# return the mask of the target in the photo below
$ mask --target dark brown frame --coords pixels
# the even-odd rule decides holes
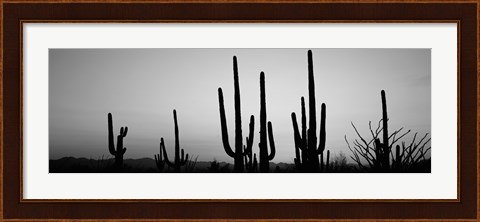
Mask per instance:
[[[479,5],[476,1],[436,2],[432,1],[378,2],[353,2],[331,3],[327,1],[315,1],[291,2],[279,1],[245,2],[240,0],[211,2],[145,1],[118,1],[102,2],[81,0],[76,3],[60,1],[31,2],[27,1],[0,1],[2,48],[0,60],[2,65],[1,82],[1,111],[0,175],[1,186],[0,199],[0,220],[13,221],[32,219],[44,220],[51,219],[258,219],[376,219],[447,220],[458,219],[475,221],[480,218],[478,187],[479,169],[478,137],[479,116],[477,101],[480,94],[478,90],[478,24]],[[456,22],[459,28],[458,37],[458,114],[459,137],[458,146],[459,161],[458,170],[458,200],[255,200],[106,200],[23,200],[22,195],[22,113],[22,38],[21,27],[24,22],[240,22],[238,21],[255,22]]]

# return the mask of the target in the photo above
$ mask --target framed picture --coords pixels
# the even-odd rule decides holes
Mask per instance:
[[[3,1],[1,5],[2,17],[2,69],[1,216],[2,220],[118,220],[226,220],[242,219],[261,220],[424,220],[478,220],[478,78],[478,2],[314,2],[247,2],[115,1],[111,2],[67,1],[43,1],[37,2]]]

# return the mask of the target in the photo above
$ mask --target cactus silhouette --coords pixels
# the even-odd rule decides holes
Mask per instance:
[[[307,138],[306,121],[305,106],[304,97],[301,97],[301,109],[302,132],[301,137],[299,132],[298,131],[298,126],[295,113],[292,113],[292,123],[294,131],[295,151],[296,156],[294,159],[295,164],[297,168],[301,171],[305,171],[307,166],[307,154],[306,150],[307,144]]]
[[[375,169],[381,171],[388,171],[390,167],[390,158],[391,148],[388,141],[389,140],[388,129],[388,118],[386,100],[385,91],[383,90],[381,91],[382,109],[382,119],[383,143],[377,137],[374,142],[375,161],[372,161]],[[399,147],[395,150],[398,151],[396,155],[399,155]],[[393,164],[395,166],[395,160]]]
[[[382,110],[382,119],[378,122],[378,126],[376,129],[372,129],[371,122],[369,122],[370,131],[373,138],[369,139],[362,137],[353,123],[351,123],[358,137],[363,143],[361,144],[357,142],[353,143],[353,149],[345,136],[348,147],[354,156],[352,158],[362,170],[374,172],[406,172],[425,169],[423,164],[427,163],[426,155],[432,147],[428,146],[430,139],[427,132],[419,141],[416,141],[417,135],[419,133],[415,133],[410,144],[408,146],[405,142],[401,142],[401,145],[394,145],[401,139],[411,132],[411,130],[404,132],[403,127],[397,130],[393,130],[389,135],[388,122],[388,117],[385,90],[381,90]],[[395,153],[391,150],[395,146]]]
[[[382,148],[381,154],[382,154],[381,162],[382,168],[387,169],[389,168],[390,164],[390,159],[389,157],[391,149],[389,146],[389,141],[388,143],[389,138],[388,129],[388,123],[387,108],[385,91],[383,89],[381,92],[382,107],[382,111],[383,131],[383,143],[380,143],[380,147]]]
[[[115,161],[114,165],[117,170],[121,170],[123,167],[123,156],[126,151],[126,149],[123,145],[123,140],[126,136],[128,131],[128,127],[121,127],[120,129],[120,133],[117,137],[117,145],[115,149],[113,130],[113,121],[112,114],[108,112],[108,145],[109,151],[111,155],[115,156]]]
[[[166,161],[163,159],[162,148],[162,143],[160,143],[160,146],[159,150],[160,150],[159,154],[155,154],[154,156],[156,165],[158,170],[160,171],[158,172],[162,172],[165,166]]]
[[[271,151],[268,155],[267,132],[267,121],[266,106],[265,79],[264,72],[261,72],[260,75],[260,132],[259,155],[259,166],[260,172],[269,172],[269,163],[274,157],[276,152],[275,148],[275,144],[274,142],[272,125],[270,121],[268,123],[268,137],[270,145]]]
[[[315,172],[322,171],[324,166],[323,161],[323,153],[325,149],[326,139],[326,132],[325,128],[326,120],[326,105],[322,102],[321,109],[320,129],[318,146],[317,148],[316,125],[316,115],[315,92],[313,65],[312,51],[308,50],[308,79],[309,101],[309,127],[307,130],[306,127],[305,102],[303,97],[301,98],[302,114],[302,135],[300,135],[295,113],[292,111],[291,117],[294,130],[294,136],[296,156],[294,160],[296,165],[301,171],[310,172]],[[321,163],[319,163],[319,154],[321,157]],[[302,157],[300,160],[300,151],[302,153]]]
[[[180,167],[185,165],[187,163],[189,154],[184,155],[184,149],[180,149],[182,150],[180,152],[179,137],[176,110],[173,110],[174,119],[174,123],[175,127],[174,126],[175,136],[175,153],[174,162],[171,162],[168,157],[165,146],[163,136],[161,139],[160,148],[163,152],[163,155],[165,159],[165,162],[168,166],[173,168],[175,173],[176,172],[180,172]]]
[[[222,140],[225,152],[231,157],[234,158],[234,172],[244,172],[244,157],[246,154],[243,149],[251,151],[253,143],[254,133],[253,135],[254,127],[254,118],[253,114],[250,118],[249,131],[250,129],[249,135],[246,139],[246,147],[243,146],[242,129],[241,114],[240,93],[238,73],[237,59],[235,55],[233,58],[234,84],[234,96],[235,118],[235,151],[233,151],[229,144],[228,135],[228,128],[227,126],[224,105],[223,93],[221,88],[218,89],[219,103],[220,118],[221,122]]]
[[[243,150],[244,154],[245,168],[247,172],[254,172],[254,159],[256,159],[256,154],[253,153],[252,148],[253,142],[254,122],[254,118],[252,114],[250,121],[249,128],[250,136],[246,138],[247,145],[244,145],[244,149]]]

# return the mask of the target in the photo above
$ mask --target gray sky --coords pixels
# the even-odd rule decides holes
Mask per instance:
[[[115,136],[121,126],[129,126],[129,131],[124,143],[127,148],[125,158],[153,157],[159,150],[160,137],[164,137],[168,154],[173,155],[174,147],[173,109],[177,110],[181,148],[201,161],[219,160],[233,162],[223,149],[221,137],[217,88],[223,88],[230,144],[234,147],[233,64],[233,55],[237,56],[239,69],[242,111],[243,135],[247,137],[249,116],[253,114],[256,118],[254,152],[258,154],[259,122],[259,73],[265,71],[267,102],[267,119],[272,122],[277,152],[273,162],[293,162],[294,154],[293,129],[290,114],[294,111],[300,117],[300,96],[308,96],[307,49],[49,49],[49,158],[56,159],[67,156],[94,158],[109,158],[107,134],[107,113],[112,112]],[[431,67],[430,49],[312,49],[313,53],[318,118],[321,103],[327,103],[327,138],[326,147],[335,155],[341,151],[351,156],[343,137],[355,138],[355,133],[349,122],[354,122],[359,130],[368,136],[368,120],[377,123],[381,118],[381,105],[380,90],[386,90],[390,130],[404,127],[414,132],[431,133]]]

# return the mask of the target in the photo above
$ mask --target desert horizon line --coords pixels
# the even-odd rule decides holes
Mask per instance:
[[[224,100],[222,87],[218,87],[218,100],[220,117],[221,137],[225,153],[233,159],[234,172],[269,172],[269,162],[275,158],[276,152],[272,122],[267,120],[265,75],[263,71],[260,72],[260,125],[259,138],[255,139],[255,115],[250,116],[248,135],[243,144],[241,106],[239,76],[237,57],[233,56],[234,97],[235,123],[235,141],[233,150],[229,141],[226,112],[224,106]],[[418,144],[415,144],[416,132],[410,145],[403,143],[401,148],[398,144],[394,147],[395,143],[412,131],[402,132],[403,127],[388,134],[388,122],[385,90],[381,89],[382,117],[375,132],[370,128],[372,139],[367,142],[358,131],[353,122],[351,123],[359,139],[352,140],[353,146],[349,143],[345,133],[345,141],[351,153],[350,157],[361,169],[371,169],[379,171],[384,171],[406,169],[420,162],[425,161],[431,147],[424,148],[429,143],[430,138],[424,141],[428,133],[422,138]],[[320,109],[319,134],[317,134],[316,106],[313,58],[313,52],[309,49],[307,53],[308,73],[308,117],[306,113],[305,97],[301,96],[301,129],[299,126],[295,112],[291,112],[295,153],[294,162],[296,169],[301,172],[328,172],[330,168],[330,157],[331,145],[326,150],[326,104],[321,102]],[[168,157],[163,137],[160,137],[159,153],[154,155],[155,161],[158,169],[161,173],[167,164],[168,169],[173,168],[175,172],[180,172],[183,167],[192,167],[192,158],[196,153],[187,152],[180,148],[179,130],[177,119],[176,109],[173,109],[174,129],[175,136],[174,157]],[[127,149],[124,145],[124,140],[127,136],[128,126],[120,127],[119,134],[113,133],[113,117],[109,111],[108,116],[108,151],[115,159],[114,168],[120,171],[124,168],[123,159]],[[252,148],[254,139],[258,142],[258,153],[254,153]]]

